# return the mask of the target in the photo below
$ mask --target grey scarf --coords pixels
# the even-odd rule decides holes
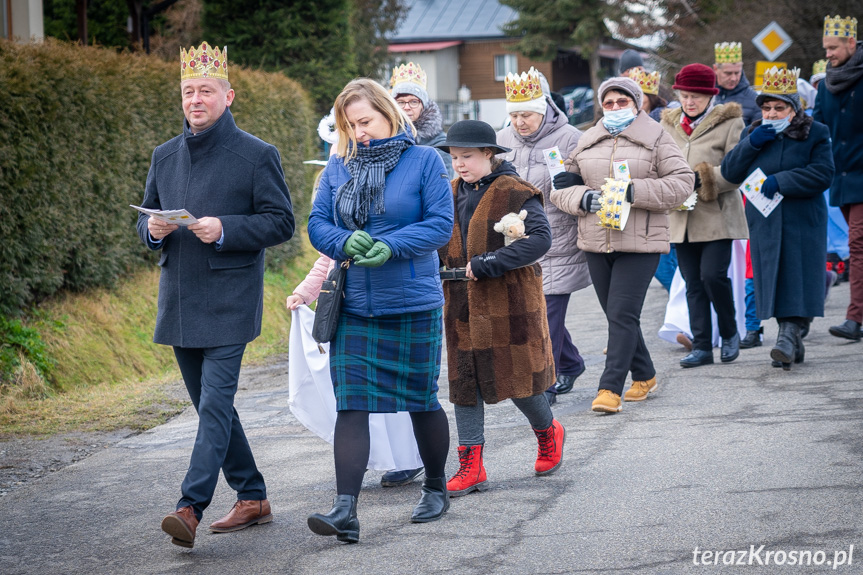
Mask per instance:
[[[339,215],[347,228],[353,231],[360,229],[366,224],[370,208],[373,204],[375,215],[384,213],[384,191],[386,176],[398,163],[402,153],[414,143],[410,138],[394,137],[380,144],[367,147],[362,145],[357,146],[356,155],[345,163],[351,178],[336,191],[336,198]]]
[[[856,83],[863,74],[863,42],[857,42],[855,52],[845,64],[835,68],[828,64],[825,80],[827,89],[834,95],[838,94],[846,90]]]

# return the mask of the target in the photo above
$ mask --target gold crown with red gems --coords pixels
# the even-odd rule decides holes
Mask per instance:
[[[719,64],[728,63],[739,63],[743,61],[742,52],[742,44],[739,42],[724,42],[715,44],[715,63]]]
[[[417,84],[425,91],[427,84],[427,75],[417,63],[409,62],[393,68],[390,84],[391,88],[398,84],[407,82]]]
[[[852,17],[845,17],[843,18],[839,16],[831,17],[829,15],[824,18],[824,30],[823,35],[826,37],[832,37],[857,38],[857,19]]]
[[[508,73],[505,79],[505,98],[507,102],[526,102],[538,99],[544,97],[542,90],[539,74],[532,66],[528,72],[524,72],[519,76]]]
[[[644,93],[649,94],[658,95],[660,79],[662,77],[658,71],[647,73],[638,69],[631,71],[630,78],[638,83]]]
[[[799,74],[799,68],[787,69],[774,67],[764,72],[763,81],[761,92],[763,94],[788,95],[798,93],[797,82]]]
[[[204,42],[197,48],[191,46],[188,52],[181,46],[181,81],[195,79],[207,78],[228,80],[228,72],[227,49],[226,45],[221,51],[218,47],[213,48]]]

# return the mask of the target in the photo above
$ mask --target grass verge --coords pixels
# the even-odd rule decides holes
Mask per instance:
[[[171,348],[152,343],[152,335],[155,322],[159,272],[146,268],[125,279],[112,290],[100,289],[80,294],[66,294],[42,304],[27,325],[38,331],[45,344],[46,352],[56,363],[52,371],[53,385],[48,385],[39,376],[34,366],[23,359],[18,379],[19,384],[5,389],[0,397],[0,435],[18,434],[41,435],[75,431],[129,429],[144,430],[164,422],[188,405],[185,392],[177,393],[175,383],[181,380]],[[318,256],[304,236],[302,253],[278,273],[266,271],[262,334],[247,347],[243,365],[260,364],[287,351],[291,317],[284,305],[285,298],[304,277]]]

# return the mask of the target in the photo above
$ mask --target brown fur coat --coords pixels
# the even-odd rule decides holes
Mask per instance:
[[[555,376],[540,266],[535,264],[511,270],[496,278],[485,278],[478,281],[444,281],[445,304],[444,308],[450,395],[452,404],[470,406],[476,405],[478,387],[486,403],[493,404],[508,398],[523,398],[543,393],[554,382]],[[526,200],[535,195],[542,197],[540,191],[520,178],[500,175],[489,187],[478,204],[469,224],[466,250],[462,245],[460,225],[456,214],[454,231],[449,243],[438,250],[442,261],[449,268],[465,267],[470,257],[504,248],[504,235],[494,231],[494,225],[505,214],[519,211]],[[453,194],[457,195],[460,179],[453,182]]]

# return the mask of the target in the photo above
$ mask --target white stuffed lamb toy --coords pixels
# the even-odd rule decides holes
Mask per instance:
[[[503,216],[499,222],[494,225],[495,232],[503,233],[505,237],[505,246],[508,246],[515,241],[519,239],[528,237],[525,233],[525,226],[524,221],[527,215],[527,210],[522,210],[517,214],[512,212]]]

